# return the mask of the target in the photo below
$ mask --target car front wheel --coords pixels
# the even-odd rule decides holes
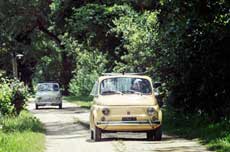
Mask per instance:
[[[94,140],[94,131],[92,130],[90,130],[91,135],[90,133],[90,139],[93,140]]]
[[[62,104],[59,104],[59,109],[62,109]]]
[[[146,132],[147,138],[147,140],[151,141],[152,139],[153,141],[154,131],[151,130],[151,131]]]
[[[94,132],[93,137],[95,141],[100,141],[101,139],[101,129],[95,126],[95,128],[93,132],[93,134]]]
[[[154,132],[154,140],[157,141],[161,141],[162,137],[162,131],[161,127],[158,127]]]
[[[38,109],[39,108],[37,104],[35,105],[35,109]]]

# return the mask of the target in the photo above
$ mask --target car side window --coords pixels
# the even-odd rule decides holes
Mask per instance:
[[[98,94],[98,81],[96,81],[90,94],[90,95],[95,96],[99,95]]]

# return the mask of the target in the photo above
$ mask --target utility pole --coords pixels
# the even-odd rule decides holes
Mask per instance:
[[[17,59],[20,59],[25,55],[21,54],[16,54],[16,53],[14,50],[12,54],[11,53],[12,57],[12,62],[13,76],[16,80],[17,79],[19,78],[18,75],[18,66]]]
[[[18,72],[17,59],[16,53],[14,50],[12,54],[11,53],[12,57],[12,63],[13,73],[13,77],[16,79],[18,79]]]

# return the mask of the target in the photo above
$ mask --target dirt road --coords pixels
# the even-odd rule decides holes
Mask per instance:
[[[88,110],[80,108],[75,105],[70,103],[64,102],[63,107],[64,108],[60,110],[52,107],[45,107],[41,109],[37,110],[34,109],[34,104],[32,103],[29,104],[29,110],[44,123],[47,131],[46,134],[46,152],[162,152],[200,152],[207,151],[205,147],[201,145],[195,140],[187,140],[170,136],[164,135],[162,141],[147,141],[145,133],[127,133],[107,134],[103,134],[103,140],[100,142],[94,142],[90,140],[90,134],[88,128],[80,123],[79,124],[79,119],[87,120]]]

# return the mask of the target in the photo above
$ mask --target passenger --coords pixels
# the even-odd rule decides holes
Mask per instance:
[[[133,90],[137,92],[141,92],[142,88],[141,86],[142,80],[141,79],[138,79],[134,80],[132,87],[131,85],[131,90]]]

